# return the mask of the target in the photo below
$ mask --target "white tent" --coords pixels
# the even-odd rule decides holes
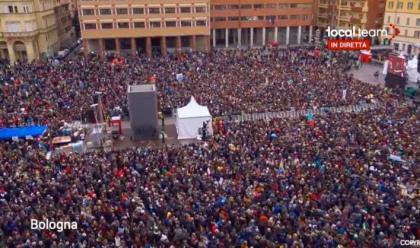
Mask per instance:
[[[417,70],[418,60],[416,56],[415,55],[413,59],[408,61],[407,66],[408,81],[411,82],[417,82],[419,79],[420,81],[420,74]]]
[[[212,133],[212,117],[207,107],[205,106],[199,105],[193,97],[191,97],[190,102],[186,106],[177,109],[176,126],[177,131],[178,135],[178,139],[195,139],[200,136],[199,133],[199,129],[203,127],[203,122],[208,122],[208,127],[209,135],[213,134]]]

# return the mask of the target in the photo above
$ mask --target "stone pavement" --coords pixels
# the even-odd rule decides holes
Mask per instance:
[[[384,82],[385,75],[382,74],[383,69],[383,65],[373,63],[371,64],[363,64],[361,68],[362,69],[353,69],[348,73],[353,74],[354,78],[366,83],[377,85],[384,87],[385,81]],[[419,90],[419,86],[415,83],[411,82],[407,82],[407,87],[412,87]],[[377,70],[379,73],[379,77],[377,78],[374,77],[374,74]]]

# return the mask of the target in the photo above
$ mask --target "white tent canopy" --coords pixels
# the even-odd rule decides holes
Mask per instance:
[[[212,118],[211,114],[206,106],[199,105],[193,97],[191,97],[190,102],[186,106],[177,109],[176,126],[177,131],[178,135],[178,139],[196,139],[199,135],[199,129],[203,127],[203,122],[209,121],[208,127],[209,135],[213,134],[212,133],[212,123],[211,125]]]
[[[408,80],[411,82],[417,82],[419,79],[420,81],[420,74],[417,70],[418,62],[418,60],[416,56],[414,56],[412,60],[409,60],[407,64],[407,68]]]

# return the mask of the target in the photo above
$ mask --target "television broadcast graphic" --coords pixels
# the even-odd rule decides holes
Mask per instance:
[[[416,247],[420,244],[419,197],[420,132],[419,117],[419,55],[420,49],[418,0],[296,1],[253,0],[246,1],[186,0],[27,1],[1,1],[0,50],[0,247],[140,248],[225,247],[255,248],[324,247]]]

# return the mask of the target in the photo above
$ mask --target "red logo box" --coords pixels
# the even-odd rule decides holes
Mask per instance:
[[[368,39],[349,39],[345,40],[333,39],[329,39],[327,45],[328,49],[334,51],[345,51],[366,50],[370,50],[371,44],[370,40]]]

